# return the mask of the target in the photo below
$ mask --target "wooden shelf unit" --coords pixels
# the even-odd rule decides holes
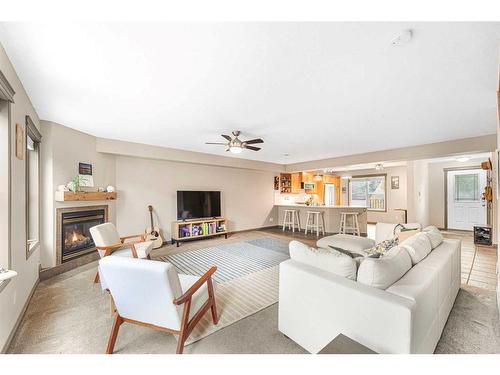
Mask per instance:
[[[292,185],[292,183],[291,174],[287,173],[281,173],[280,176],[280,193],[291,193]]]
[[[55,191],[55,201],[87,201],[110,200],[117,200],[117,192],[82,192],[60,191]]]
[[[178,248],[180,242],[196,239],[200,239],[217,236],[224,235],[227,240],[227,233],[228,235],[227,226],[227,222],[225,218],[221,217],[209,218],[188,220],[184,221],[180,220],[172,222],[171,229],[171,240],[172,244],[176,243]],[[203,231],[203,226],[205,226],[205,231],[208,227],[208,233],[202,232],[202,234],[194,234],[199,231],[200,227]],[[223,226],[224,230],[218,230]],[[197,226],[198,230],[195,230]]]

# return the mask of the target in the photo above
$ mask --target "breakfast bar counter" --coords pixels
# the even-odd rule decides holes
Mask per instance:
[[[291,203],[289,204],[274,204],[278,211],[278,217],[280,228],[283,223],[285,210],[290,209],[294,209],[298,210],[300,219],[301,229],[304,230],[306,225],[307,211],[316,211],[323,212],[325,221],[325,232],[329,234],[339,233],[341,212],[357,212],[361,236],[366,235],[367,231],[367,208],[363,206],[333,205],[325,206],[327,205],[310,205]]]

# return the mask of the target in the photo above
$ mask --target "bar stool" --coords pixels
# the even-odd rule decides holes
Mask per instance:
[[[285,210],[284,210],[283,231],[285,230],[286,226],[294,232],[295,232],[295,227],[297,226],[299,233],[301,229],[299,210],[291,209],[287,209]]]
[[[358,213],[356,212],[341,212],[341,216],[339,232],[341,234],[346,234],[346,230],[348,232],[352,232],[353,235],[360,236],[360,231],[358,217]],[[353,226],[348,226],[348,222],[350,218],[352,225]]]
[[[313,233],[315,229],[318,237],[319,236],[320,230],[320,226],[321,228],[322,234],[325,235],[325,229],[324,212],[322,211],[307,211],[307,217],[306,221],[305,234],[307,234],[308,229],[310,229],[312,234]]]

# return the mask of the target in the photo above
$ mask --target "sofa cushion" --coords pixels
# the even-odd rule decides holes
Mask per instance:
[[[335,234],[337,235],[327,236],[322,238],[317,241],[316,246],[322,248],[329,249],[330,245],[331,246],[337,247],[349,251],[363,254],[363,250],[373,247],[375,245],[375,241],[371,239],[364,237],[357,236],[344,234]]]
[[[398,233],[397,237],[399,242],[401,243],[407,239],[408,238],[420,232],[420,230],[418,229],[412,229],[408,230],[402,230],[402,231]]]
[[[363,257],[366,255],[357,252],[353,252],[337,247],[329,245],[330,248],[341,253],[349,256],[352,258],[358,258]]]
[[[376,258],[366,257],[359,266],[357,280],[360,283],[365,284],[380,289],[385,289],[389,287],[406,274],[411,268],[412,262],[408,253],[404,248],[397,246],[390,249],[386,254]]]
[[[434,249],[438,246],[443,242],[443,237],[441,233],[437,227],[433,226],[429,226],[422,230],[428,237],[431,243],[432,249]]]
[[[298,241],[291,241],[289,245],[290,256],[293,260],[321,269],[352,280],[356,280],[357,264],[353,258],[337,251],[320,248],[312,248]]]
[[[421,232],[407,239],[400,244],[403,248],[407,250],[410,256],[413,266],[419,262],[427,256],[432,250],[431,243],[426,233]]]

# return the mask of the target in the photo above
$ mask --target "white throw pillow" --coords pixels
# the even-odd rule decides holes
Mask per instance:
[[[412,263],[411,259],[407,251],[403,248],[398,246],[392,248],[379,258],[364,258],[359,267],[357,279],[358,282],[375,288],[386,289],[397,281],[412,268]]]
[[[432,248],[431,242],[427,234],[421,232],[407,239],[400,244],[401,247],[405,248],[410,256],[413,266],[419,262],[427,256],[431,252]]]
[[[427,226],[423,231],[428,237],[431,243],[432,249],[434,249],[438,246],[443,242],[443,237],[441,233],[437,227],[433,226]]]
[[[351,257],[334,250],[329,250],[320,248],[318,249],[309,247],[301,242],[295,241],[291,241],[289,245],[289,250],[291,259],[350,279],[352,280],[356,280],[357,265],[354,259]]]

